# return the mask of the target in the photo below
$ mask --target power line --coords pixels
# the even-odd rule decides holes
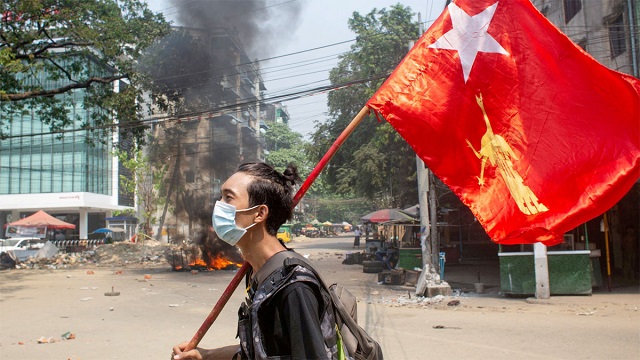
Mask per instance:
[[[213,108],[201,111],[195,111],[143,120],[133,123],[119,123],[81,128],[35,133],[6,136],[4,139],[9,139],[29,137],[70,133],[76,132],[120,128],[120,130],[131,129],[144,126],[148,123],[159,123],[167,121],[176,121],[180,118],[191,117],[205,114],[220,113],[221,116],[224,111],[241,109],[245,106],[253,105],[257,100],[248,100],[250,101],[239,102],[235,104],[218,106]],[[307,89],[285,94],[273,96],[269,98],[260,100],[263,102],[276,102],[296,99],[327,91],[334,91],[339,89],[388,77],[390,73],[377,74],[367,78],[353,80],[345,83],[317,87],[312,89]]]

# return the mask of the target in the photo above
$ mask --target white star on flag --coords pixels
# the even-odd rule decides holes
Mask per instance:
[[[499,53],[505,55],[510,55],[487,31],[496,10],[498,1],[475,16],[470,16],[453,2],[448,6],[453,28],[442,36],[434,43],[427,47],[434,48],[458,51],[463,70],[464,80],[466,83],[478,52],[493,53]]]

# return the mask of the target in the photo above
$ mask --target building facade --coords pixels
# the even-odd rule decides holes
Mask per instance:
[[[0,237],[4,237],[4,225],[42,210],[62,220],[76,225],[76,229],[56,234],[49,233],[50,237],[70,239],[87,239],[90,232],[106,225],[105,219],[115,210],[133,209],[133,197],[122,193],[118,183],[119,162],[112,154],[112,143],[117,140],[117,133],[106,139],[98,133],[89,130],[75,131],[85,125],[92,126],[91,113],[100,109],[84,107],[84,89],[79,89],[55,96],[62,97],[68,104],[68,110],[75,120],[64,130],[74,130],[63,134],[53,133],[38,115],[36,108],[11,118],[7,138],[0,141],[0,228],[3,232]],[[116,92],[122,83],[117,81],[114,85]],[[52,87],[61,85],[51,83]]]
[[[611,69],[638,77],[640,77],[640,33],[638,25],[640,19],[639,10],[640,4],[634,0],[533,0],[533,4],[553,23],[564,33],[599,62]]]

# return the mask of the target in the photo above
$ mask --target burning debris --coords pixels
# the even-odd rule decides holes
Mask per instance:
[[[201,271],[210,270],[235,270],[243,264],[232,261],[219,254],[213,257],[207,257],[206,261],[203,256],[199,255],[200,251],[193,251],[193,248],[186,251],[182,249],[172,252],[170,260],[173,271]]]
[[[240,253],[237,248],[229,245],[218,239],[214,232],[201,232],[194,245],[186,245],[172,251],[168,261],[171,265],[174,271],[189,270],[234,270],[241,266],[243,261]]]

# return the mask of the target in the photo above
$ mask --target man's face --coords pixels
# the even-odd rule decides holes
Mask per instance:
[[[249,208],[249,196],[247,191],[249,184],[253,181],[253,177],[241,172],[235,172],[221,187],[222,196],[220,200],[226,203],[235,206],[237,211]],[[253,218],[257,210],[255,211],[250,211],[237,213],[236,218],[236,222],[239,227],[245,228],[253,223]]]

